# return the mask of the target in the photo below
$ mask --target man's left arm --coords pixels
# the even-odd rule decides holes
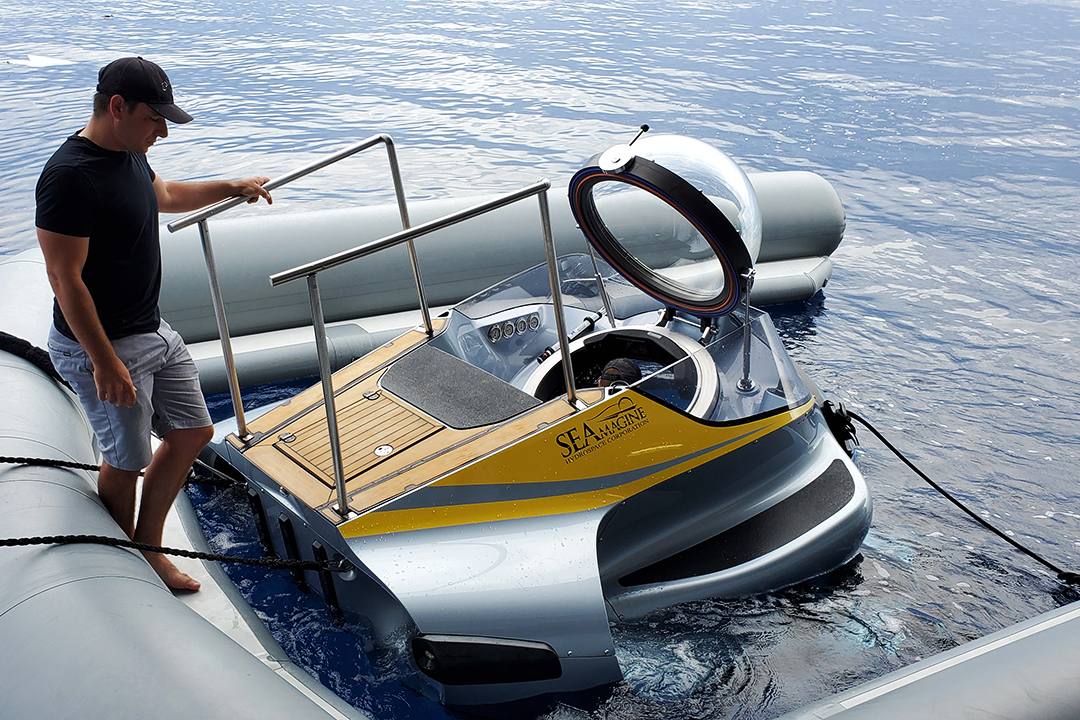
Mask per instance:
[[[167,181],[156,175],[153,182],[153,186],[158,199],[159,211],[167,213],[183,213],[193,211],[228,198],[242,195],[250,198],[249,202],[257,202],[260,197],[272,205],[272,198],[269,192],[263,187],[270,178],[258,176],[232,180],[197,182]]]

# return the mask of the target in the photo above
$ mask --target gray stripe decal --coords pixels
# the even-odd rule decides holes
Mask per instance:
[[[518,483],[493,483],[478,485],[444,486],[436,485],[420,489],[385,505],[372,512],[408,510],[508,501],[525,501],[608,489],[628,484],[715,451],[751,436],[755,432],[747,432],[737,437],[679,458],[635,470],[580,480]]]

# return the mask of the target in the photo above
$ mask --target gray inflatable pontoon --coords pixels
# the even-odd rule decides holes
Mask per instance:
[[[361,717],[339,701],[322,699],[330,693],[310,691],[302,681],[291,683],[274,671],[282,662],[265,663],[175,597],[137,552],[113,547],[86,545],[0,547],[0,717],[23,720],[158,718],[168,720],[254,717],[298,720]],[[5,402],[0,418],[0,456],[37,457],[85,463],[99,462],[95,441],[75,396],[24,359],[0,351],[0,390]],[[124,536],[98,499],[93,472],[0,464],[0,538],[15,538],[63,535]],[[5,291],[5,307],[14,307]],[[49,317],[36,308],[37,319]]]
[[[401,228],[397,206],[385,205],[276,215],[271,210],[254,217],[214,220],[211,233],[238,373],[243,386],[318,374],[307,292],[301,282],[275,288],[266,280],[273,273],[387,236]],[[823,177],[809,172],[749,173],[761,210],[764,225],[751,301],[758,306],[807,300],[826,285],[832,273],[831,254],[842,241],[846,216],[836,191]],[[431,306],[447,306],[545,260],[534,205],[515,204],[417,241],[417,253]],[[336,370],[418,324],[417,299],[405,248],[398,247],[319,276],[332,367]],[[228,388],[197,227],[188,227],[172,235],[162,227],[163,280],[160,304],[163,315],[186,340],[199,367],[205,392],[216,392]],[[559,254],[587,251],[585,242],[573,219],[564,190],[552,190],[551,229]],[[487,196],[411,202],[408,209],[415,225],[484,202]]]

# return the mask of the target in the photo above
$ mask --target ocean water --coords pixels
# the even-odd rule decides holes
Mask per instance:
[[[197,117],[151,149],[150,162],[168,180],[260,173],[274,177],[373,133],[389,132],[397,142],[407,194],[415,199],[512,190],[544,176],[562,184],[591,154],[630,137],[640,123],[709,141],[755,170],[807,169],[823,175],[838,189],[849,217],[830,286],[812,301],[771,311],[789,350],[828,395],[864,415],[928,473],[982,513],[1064,568],[1080,570],[1080,406],[1080,314],[1076,248],[1080,217],[1080,1],[974,0],[669,2],[461,1],[382,3],[287,0],[244,6],[207,0],[138,3],[0,0],[0,254],[33,245],[33,187],[40,167],[58,144],[86,120],[97,68],[119,55],[142,54],[169,70],[181,105]],[[549,718],[768,718],[1078,598],[1044,569],[979,528],[925,486],[864,431],[859,461],[875,500],[875,522],[857,562],[813,583],[762,597],[686,604],[613,630],[626,678],[598,708],[556,707]],[[445,712],[409,690],[400,657],[368,654],[367,643],[293,597],[286,578],[273,582],[232,570],[285,648],[353,703],[380,716],[436,718]],[[354,158],[279,194],[272,211],[392,199],[381,158]],[[250,552],[252,539],[219,518],[242,513],[228,493],[201,498],[214,544]]]

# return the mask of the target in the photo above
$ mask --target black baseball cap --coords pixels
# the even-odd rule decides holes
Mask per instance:
[[[175,105],[170,81],[164,71],[156,64],[140,57],[128,57],[116,60],[101,68],[98,77],[97,92],[121,96],[127,101],[144,103],[168,120],[177,123],[187,123],[193,119],[191,115]]]
[[[640,380],[642,376],[640,369],[636,363],[627,358],[615,358],[606,364],[602,371],[600,379],[609,383],[620,381],[624,382],[628,384],[632,384]]]

